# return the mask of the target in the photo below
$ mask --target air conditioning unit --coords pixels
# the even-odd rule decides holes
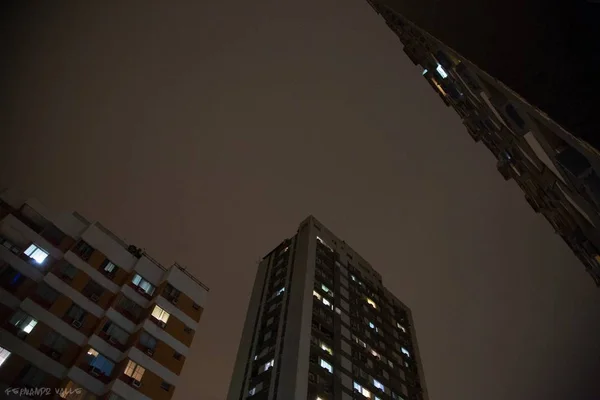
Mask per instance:
[[[81,322],[77,320],[73,320],[71,324],[71,325],[77,329],[81,328],[82,324]]]
[[[117,341],[114,337],[110,336],[108,339],[108,342],[112,344],[116,344],[117,342]]]
[[[166,323],[163,321],[158,321],[158,325],[162,327],[163,328],[167,327],[166,326]]]
[[[92,369],[91,367],[90,374],[96,376],[100,376],[101,374],[101,370],[95,367],[93,367]]]
[[[171,300],[172,304],[175,304],[176,305],[178,301],[178,299],[176,298],[174,298]]]
[[[97,302],[99,300],[99,296],[95,294],[93,294],[90,296],[90,300],[94,302]]]
[[[315,375],[313,373],[309,373],[308,378],[310,382],[314,382],[315,380]]]
[[[58,352],[54,351],[52,351],[51,354],[51,358],[56,359],[60,358],[60,354]]]
[[[146,348],[146,352],[149,356],[153,356],[154,352],[154,350],[149,348],[147,350]]]
[[[138,388],[141,386],[141,382],[137,380],[133,379],[131,383],[132,386]]]

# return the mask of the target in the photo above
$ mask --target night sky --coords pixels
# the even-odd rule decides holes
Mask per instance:
[[[0,26],[2,57],[0,84],[0,185],[21,188],[55,210],[75,210],[105,226],[166,264],[179,261],[211,288],[210,298],[174,399],[221,400],[225,398],[258,260],[282,240],[293,235],[300,221],[311,213],[368,260],[382,274],[384,283],[413,310],[431,400],[590,400],[599,398],[600,294],[583,268],[542,216],[534,214],[515,183],[502,180],[491,152],[471,140],[456,114],[443,103],[404,54],[400,42],[364,0],[274,1],[180,2],[177,6],[164,2],[44,2],[8,9]]]

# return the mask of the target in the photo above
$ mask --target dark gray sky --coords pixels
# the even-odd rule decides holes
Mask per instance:
[[[597,399],[600,344],[599,291],[572,254],[541,216],[533,214],[516,185],[501,178],[492,155],[468,136],[457,115],[444,104],[402,52],[398,39],[363,0],[290,2],[182,2],[175,6],[164,2],[64,3],[46,2],[13,10],[2,25],[3,69],[1,90],[0,183],[26,190],[53,208],[79,211],[91,219],[97,219],[131,243],[143,247],[167,265],[176,259],[211,287],[211,297],[174,399],[222,400],[226,393],[256,267],[255,261],[296,230],[297,225],[310,212],[362,254],[383,275],[384,283],[413,309],[431,400],[530,400]]]

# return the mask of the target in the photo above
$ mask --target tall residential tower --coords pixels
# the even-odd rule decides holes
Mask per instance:
[[[580,135],[576,136],[494,77],[401,14],[401,9],[418,16],[408,5],[418,2],[403,2],[395,0],[369,0],[370,4],[384,19],[403,44],[404,52],[414,64],[419,66],[418,71],[438,94],[445,104],[457,112],[471,137],[477,142],[482,142],[494,155],[498,170],[505,180],[513,179],[523,191],[525,199],[534,211],[542,215],[552,226],[583,264],[596,283],[600,287],[600,152]],[[420,16],[421,21],[429,21],[430,26],[439,26],[445,21],[447,28],[458,26],[450,24],[451,18],[434,25],[431,19]],[[487,50],[493,53],[495,49],[487,49],[480,42],[478,54]],[[509,63],[513,58],[502,55],[504,61]],[[504,23],[508,31],[512,29],[509,24]],[[470,47],[477,47],[471,39]]]
[[[259,265],[244,326],[227,400],[347,400],[363,398],[375,400],[428,400],[411,311],[383,286],[381,276],[356,252],[311,216],[301,223],[295,236],[284,241],[262,259]]]
[[[186,359],[204,307],[208,289],[178,264],[165,268],[142,250],[126,243],[100,224],[90,222],[77,213],[53,214],[35,200],[25,200],[13,191],[2,191],[0,195],[0,329],[0,391],[2,398],[22,399],[59,396],[65,399],[82,400],[167,400],[171,398]]]

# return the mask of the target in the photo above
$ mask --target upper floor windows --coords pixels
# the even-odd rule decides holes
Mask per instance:
[[[248,394],[249,396],[253,396],[258,393],[263,389],[263,382],[261,382],[249,390]]]
[[[104,294],[105,290],[101,285],[96,282],[92,280],[90,280],[85,286],[82,291],[81,293],[92,301],[97,302],[103,294]]]
[[[42,303],[45,308],[48,308],[57,300],[60,295],[57,291],[44,282],[38,283],[35,293],[35,297],[38,303]]]
[[[401,352],[408,357],[411,357],[410,353],[405,347],[401,347]]]
[[[319,361],[319,365],[330,373],[334,372],[333,371],[333,369],[332,365],[325,360],[324,359],[320,359]]]
[[[26,279],[24,275],[10,266],[9,264],[3,264],[0,268],[0,285],[6,288],[13,289],[13,290],[22,284]]]
[[[274,366],[274,359],[273,359],[268,362],[260,367],[258,371],[259,374],[263,372],[267,371]]]
[[[116,274],[118,270],[118,266],[106,258],[100,267],[101,272],[108,276],[110,278],[114,277]]]
[[[371,397],[371,392],[367,389],[365,388],[357,382],[354,382],[353,386],[354,390],[358,391],[361,395],[365,397],[370,399]]]
[[[82,240],[81,239],[75,246],[72,251],[76,254],[82,259],[86,261],[90,258],[95,249],[92,247],[86,242]]]
[[[378,307],[376,303],[371,299],[370,298],[366,298],[367,303],[372,307],[375,309],[378,309]]]
[[[34,244],[31,244],[24,252],[24,254],[37,263],[41,265],[47,258],[49,255],[49,253],[40,247]]]
[[[131,360],[128,360],[127,366],[126,367],[124,371],[124,374],[132,378],[134,381],[141,382],[143,376],[145,372],[145,368],[144,368],[138,364]]]
[[[396,326],[404,333],[408,332],[407,331],[405,327],[400,324],[401,323],[396,322]]]
[[[70,264],[71,263],[65,262],[63,261],[56,271],[57,271],[57,275],[62,279],[69,282],[72,281],[77,274],[78,272],[77,268]]]
[[[0,365],[1,367],[3,363],[4,364],[9,357],[11,353],[11,352],[4,348],[0,347]]]
[[[105,356],[101,354],[93,348],[89,348],[86,355],[85,360],[86,364],[90,367],[89,373],[93,375],[98,377],[100,376],[109,377],[112,373],[115,364]]]
[[[167,284],[164,289],[163,292],[163,297],[164,297],[168,300],[176,304],[179,297],[181,293],[180,291],[170,284]]]
[[[142,307],[132,300],[122,295],[121,295],[117,303],[117,308],[124,314],[128,317],[136,321],[140,318],[141,315],[144,310]]]
[[[34,328],[37,324],[38,321],[28,314],[21,310],[17,310],[12,316],[9,321],[9,324],[17,328],[17,336],[24,337],[28,335]]]
[[[137,290],[142,292],[148,296],[152,296],[155,291],[155,286],[145,279],[140,276],[139,274],[135,274],[135,275],[132,280],[132,284],[138,288],[139,289]]]
[[[111,321],[107,321],[102,328],[102,332],[108,337],[108,341],[112,343],[118,343],[122,345],[126,345],[129,338],[129,334],[123,329],[118,326]]]
[[[170,316],[170,314],[159,306],[155,305],[151,315],[157,320],[158,320],[160,324],[164,327],[166,324]]]
[[[72,326],[78,329],[82,326],[86,316],[87,312],[76,304],[72,304],[66,313],[64,318],[70,322]]]
[[[146,351],[149,355],[153,355],[155,349],[157,345],[157,339],[152,336],[145,331],[143,331],[140,335],[139,343],[146,349]]]
[[[326,352],[330,355],[334,354],[333,353],[332,349],[325,343],[324,342],[320,342],[320,348]]]

